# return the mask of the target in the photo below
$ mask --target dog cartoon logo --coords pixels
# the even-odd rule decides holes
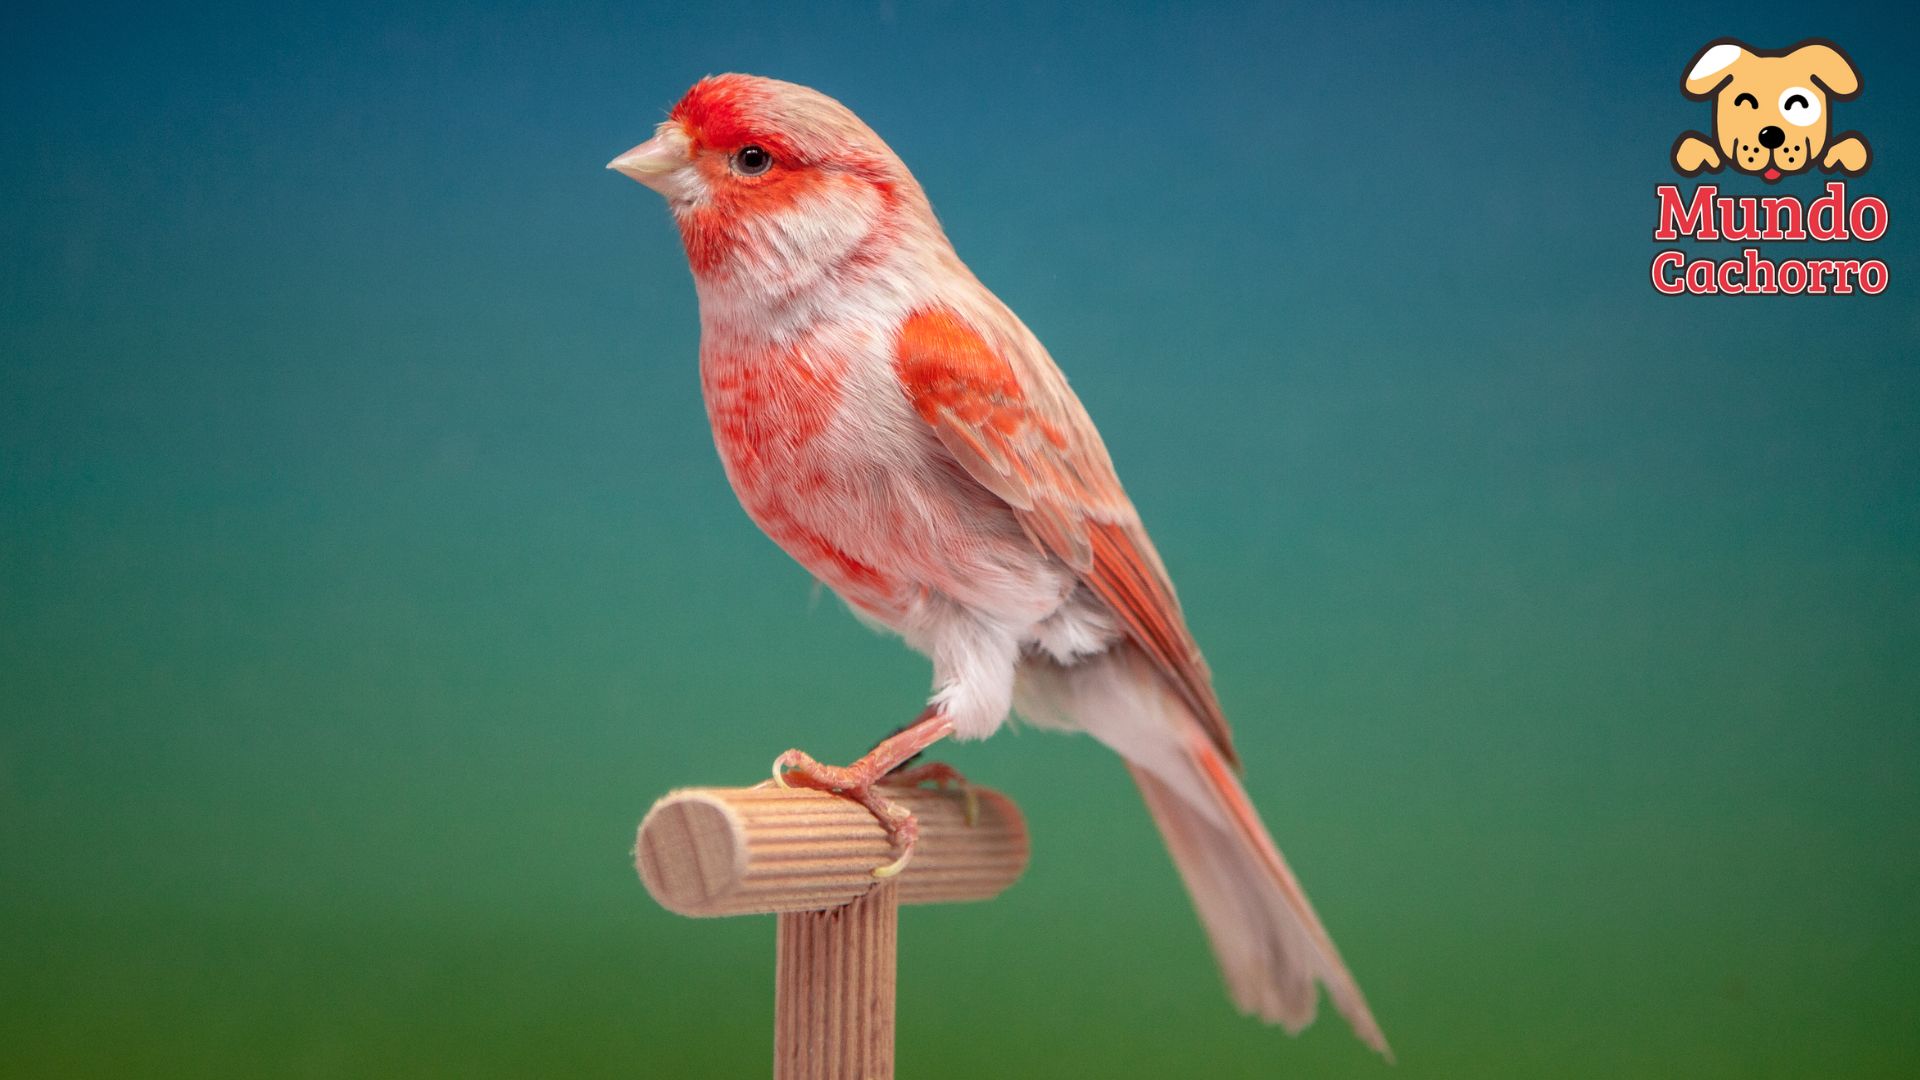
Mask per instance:
[[[1782,51],[1757,50],[1729,37],[1709,43],[1694,57],[1681,83],[1688,99],[1714,101],[1713,137],[1687,130],[1674,143],[1671,156],[1676,171],[1690,177],[1704,171],[1718,172],[1729,163],[1739,172],[1759,175],[1770,184],[1817,163],[1823,171],[1858,175],[1867,169],[1872,154],[1860,133],[1848,130],[1830,139],[1830,102],[1853,99],[1861,90],[1861,78],[1851,60],[1832,42],[1814,38]]]

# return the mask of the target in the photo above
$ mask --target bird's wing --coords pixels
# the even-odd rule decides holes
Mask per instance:
[[[969,475],[1010,504],[1033,541],[1068,564],[1084,584],[1114,610],[1129,637],[1140,646],[1191,709],[1227,761],[1239,765],[1206,663],[1186,624],[1172,584],[1116,474],[1107,451],[1089,416],[1046,351],[1003,308],[996,311],[1021,331],[995,334],[995,343],[951,310],[937,308],[916,312],[904,321],[894,348],[895,369],[913,406]]]

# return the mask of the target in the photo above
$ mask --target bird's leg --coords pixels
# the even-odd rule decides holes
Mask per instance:
[[[951,765],[937,762],[914,765],[924,754],[917,753],[889,772],[883,779],[883,783],[909,787],[932,783],[944,789],[952,788],[961,791],[965,801],[965,819],[969,827],[978,821],[978,800],[964,776]],[[896,727],[889,738],[905,731],[912,723]],[[876,742],[875,749],[882,745]]]
[[[903,733],[926,717],[924,712],[913,721],[895,727],[889,735],[876,742],[868,753],[876,751],[890,739]],[[908,769],[922,755],[917,753],[895,766],[889,775],[896,775]]]
[[[948,787],[965,788],[966,778],[950,765],[939,763],[914,764],[923,756],[923,752],[915,754],[896,766],[887,775],[882,782],[904,786],[916,786],[927,783],[934,783],[944,788]],[[887,738],[891,738],[905,732],[915,722],[909,722],[894,729]],[[887,739],[883,739],[872,748],[877,750]]]
[[[934,762],[918,765],[903,765],[887,775],[884,782],[912,788],[929,782],[943,789],[955,789],[961,794],[964,802],[964,820],[969,827],[978,823],[978,797],[964,776],[952,766],[943,762]]]
[[[885,829],[898,857],[873,872],[875,877],[892,877],[904,869],[911,857],[919,828],[916,820],[906,808],[874,791],[875,786],[932,744],[953,733],[952,721],[932,705],[915,721],[879,743],[863,757],[848,766],[825,766],[797,748],[778,756],[773,766],[774,780],[783,786],[799,786],[823,791],[855,801],[872,813]]]
[[[883,783],[913,788],[930,782],[944,789],[956,789],[963,795],[966,824],[972,826],[978,822],[978,798],[964,776],[951,765],[940,762],[917,764],[924,752],[914,754],[883,777]],[[905,731],[912,723],[896,728],[889,738]]]

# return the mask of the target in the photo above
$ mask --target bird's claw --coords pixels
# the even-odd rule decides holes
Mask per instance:
[[[846,767],[823,765],[806,753],[795,749],[782,754],[773,762],[771,783],[782,788],[802,787],[821,791],[854,801],[869,811],[885,830],[891,846],[898,854],[892,861],[871,871],[874,878],[884,880],[898,875],[910,862],[917,838],[918,823],[910,809],[877,793],[875,779],[861,763]]]
[[[773,762],[771,781],[777,788],[788,789],[794,787],[787,779],[787,772],[792,771],[811,776],[827,772],[829,767],[823,766],[809,755],[796,749],[790,749],[777,757]],[[804,786],[812,787],[837,793],[841,788],[809,784]]]
[[[848,767],[826,766],[801,750],[791,749],[774,759],[771,782],[781,788],[804,787],[850,799],[866,808],[883,826],[898,857],[872,872],[874,878],[884,880],[899,875],[909,864],[917,841],[918,821],[909,809],[875,791],[879,782],[905,788],[933,782],[944,789],[958,789],[964,801],[966,823],[971,827],[978,822],[979,805],[976,793],[957,770],[943,763],[929,763],[879,776],[866,758]]]
[[[963,798],[965,822],[970,828],[979,822],[979,800],[976,792],[963,775],[949,764],[934,762],[896,771],[887,778],[887,782],[911,787],[931,783],[944,790],[957,790]]]
[[[876,880],[885,880],[896,876],[906,868],[912,857],[917,840],[918,822],[910,810],[895,801],[880,799],[881,809],[891,821],[883,820],[882,825],[886,828],[895,847],[901,851],[898,857],[888,864],[875,868],[871,873]]]

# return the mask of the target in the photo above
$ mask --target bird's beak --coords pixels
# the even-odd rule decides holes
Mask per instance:
[[[677,123],[669,121],[660,126],[654,137],[634,147],[611,161],[607,166],[665,195],[672,195],[679,186],[680,173],[690,162],[690,143],[685,133]]]

